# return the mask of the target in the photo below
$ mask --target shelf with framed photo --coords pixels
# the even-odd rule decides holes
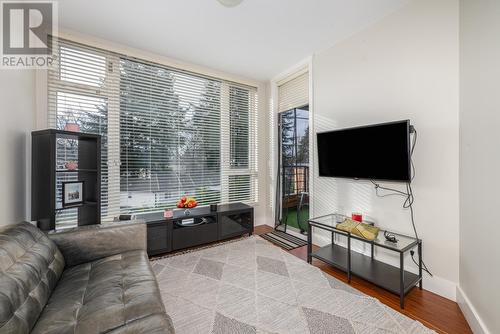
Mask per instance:
[[[49,129],[32,132],[32,218],[42,230],[53,230],[62,228],[86,225],[99,224],[101,217],[100,191],[101,187],[101,137],[98,135],[60,130]]]
[[[84,181],[66,181],[62,183],[62,208],[73,207],[79,205],[83,205],[84,201]]]

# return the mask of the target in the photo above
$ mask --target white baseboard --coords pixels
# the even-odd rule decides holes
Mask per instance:
[[[424,273],[423,288],[428,291],[432,292],[450,300],[456,301],[456,297],[457,285],[456,283],[440,277],[436,276],[430,277]],[[323,246],[330,243],[330,239],[322,235],[317,234],[313,234],[313,243],[319,246]],[[378,259],[382,261],[395,266],[399,266],[399,257],[395,257],[383,256],[379,257],[377,256]],[[364,251],[361,249],[356,249],[354,250],[363,253],[368,251],[368,246]],[[408,268],[406,270],[417,273],[416,271]],[[343,243],[336,241],[340,244]],[[368,253],[364,255],[369,255]]]
[[[474,334],[491,334],[482,320],[474,307],[462,289],[458,285],[456,291],[457,298],[457,302]]]
[[[456,297],[457,299],[456,292],[457,285],[456,283],[440,277],[434,275],[433,277],[425,277],[423,284],[424,289],[456,302]]]
[[[270,218],[266,216],[262,216],[258,217],[255,217],[254,222],[254,226],[266,225],[269,226],[274,227],[274,225]]]

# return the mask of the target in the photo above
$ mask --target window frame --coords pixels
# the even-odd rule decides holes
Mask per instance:
[[[221,140],[221,164],[220,168],[221,182],[221,203],[228,202],[229,198],[229,176],[246,175],[250,176],[250,204],[259,204],[259,194],[258,185],[259,181],[258,172],[257,134],[258,130],[258,98],[261,88],[259,83],[245,80],[239,81],[231,77],[219,76],[208,73],[198,72],[199,68],[192,70],[188,64],[188,70],[194,74],[214,76],[214,78],[222,81],[222,95],[221,102],[228,105],[230,97],[228,87],[233,84],[247,86],[251,94],[255,94],[255,98],[249,100],[249,126],[255,126],[254,130],[249,129],[249,158],[253,153],[253,159],[249,159],[248,168],[234,168],[230,163],[230,141]],[[105,86],[101,88],[90,85],[85,85],[63,80],[59,80],[61,88],[57,91],[68,93],[80,92],[84,94],[106,99],[108,104],[108,159],[107,163],[108,169],[108,195],[117,188],[119,194],[120,184],[120,98],[111,94],[115,86],[119,86],[119,79],[107,82],[109,71],[119,71],[120,54],[113,55],[114,50],[102,49],[106,54]],[[36,102],[36,128],[40,129],[53,126],[49,119],[49,70],[36,70],[35,77]],[[107,217],[102,216],[102,220],[109,220],[120,214],[120,200],[113,200],[109,197],[108,204]],[[180,71],[187,70],[177,63],[161,63],[156,59],[152,60],[147,57],[137,59],[146,62],[155,61],[160,66],[167,66]],[[221,107],[221,137],[222,139],[225,126],[230,123],[230,115],[225,111],[230,109]],[[73,39],[67,39],[63,40],[99,50],[99,47],[88,41],[80,41]],[[113,140],[109,133],[114,133],[117,139]],[[133,53],[125,56],[132,57]]]

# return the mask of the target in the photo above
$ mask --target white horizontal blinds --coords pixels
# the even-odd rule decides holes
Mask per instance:
[[[111,215],[109,197],[110,171],[108,167],[108,150],[110,150],[108,136],[110,107],[113,103],[112,93],[116,91],[117,77],[111,72],[113,64],[113,56],[108,53],[67,41],[54,39],[53,43],[55,58],[55,64],[48,72],[48,123],[51,128],[64,129],[68,123],[75,123],[79,125],[82,132],[102,134],[102,180],[101,193],[102,215],[104,219]],[[78,145],[76,141],[67,139],[57,139],[57,169],[64,169],[67,161],[78,161]],[[56,223],[58,227],[63,227],[76,225],[77,209],[57,210]],[[62,181],[77,181],[77,173],[57,173],[56,182],[56,207],[62,206]]]
[[[229,164],[225,164],[223,170],[223,176],[226,178],[228,191],[227,202],[238,202],[236,201],[250,202],[258,200],[257,181],[257,128],[256,124],[257,120],[257,97],[256,90],[247,87],[229,84],[228,89],[229,97],[228,106],[229,110],[228,114],[229,122],[228,129],[230,137],[225,140],[229,140]],[[228,146],[224,143],[223,148]]]
[[[255,103],[255,90],[249,87],[237,87],[227,82],[125,57],[120,59],[120,131],[121,162],[120,175],[120,204],[122,212],[154,211],[174,206],[181,195],[195,196],[200,205],[238,200],[254,201],[256,190],[247,182],[239,182],[235,187],[231,181],[222,158],[229,150],[231,158],[228,169],[237,167],[247,178],[251,177],[252,163],[255,156],[253,142],[256,138],[250,135],[255,127],[251,109]],[[230,131],[223,131],[223,126],[231,124]],[[243,199],[240,193],[246,193]]]
[[[229,86],[229,105],[230,111],[229,115],[230,127],[230,166],[233,168],[238,168],[249,169],[249,143],[250,103],[250,92],[246,89],[233,86]]]
[[[221,185],[220,174],[221,165],[220,160],[221,81],[205,78],[132,59],[122,58],[120,62],[121,79],[120,88],[121,93],[120,106],[121,159],[120,180],[121,199],[120,203],[122,211],[132,212],[157,210],[167,207],[172,207],[183,194],[196,197],[200,204],[216,203],[220,202]]]
[[[304,106],[309,104],[309,71],[304,71],[299,73],[292,76],[291,79],[286,79],[281,83],[278,84],[278,112],[281,112]]]
[[[81,125],[83,131],[103,134],[103,154],[102,193],[103,219],[111,219],[120,213],[128,213],[160,210],[174,205],[182,194],[196,197],[200,204],[219,203],[234,201],[257,202],[257,138],[256,131],[257,109],[257,93],[255,88],[200,75],[66,41],[60,40],[55,44],[59,54],[57,68],[49,70],[49,123],[52,127],[63,128],[68,121],[75,121]],[[75,218],[76,212],[64,211],[65,222]]]

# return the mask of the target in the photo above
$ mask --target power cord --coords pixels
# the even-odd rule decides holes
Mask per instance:
[[[430,272],[426,266],[424,261],[422,259],[422,269],[426,272],[432,277],[433,277],[433,274]],[[410,252],[411,258],[415,265],[418,267],[420,265],[417,262],[414,258],[414,255],[415,253],[412,249]]]
[[[404,202],[402,206],[405,209],[409,209],[412,226],[416,240],[420,240],[417,231],[414,216],[413,204],[415,199],[411,185],[411,181],[413,181],[415,174],[415,169],[412,158],[414,150],[416,145],[417,137],[417,131],[413,127],[413,141],[410,150],[410,163],[412,171],[410,181],[406,183],[406,192],[397,189],[385,187],[372,180],[370,180],[374,186],[377,197],[400,196],[405,198]],[[433,278],[433,275],[422,260],[422,269],[426,272]],[[418,264],[414,258],[414,252],[412,249],[410,252],[413,261],[418,267]],[[380,194],[378,189],[390,192],[386,194]]]

